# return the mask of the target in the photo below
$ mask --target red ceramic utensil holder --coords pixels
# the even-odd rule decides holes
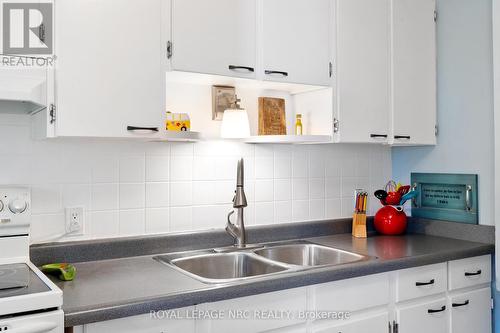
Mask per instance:
[[[382,234],[387,235],[397,235],[402,234],[406,231],[407,221],[407,217],[402,206],[383,206],[376,214],[374,220],[374,226],[377,231]]]

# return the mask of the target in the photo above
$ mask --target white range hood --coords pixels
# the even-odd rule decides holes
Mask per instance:
[[[33,114],[45,109],[49,102],[49,91],[53,90],[49,85],[52,76],[51,69],[43,68],[8,68],[0,66],[0,113],[17,114]]]

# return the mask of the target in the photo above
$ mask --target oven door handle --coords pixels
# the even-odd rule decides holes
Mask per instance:
[[[27,325],[16,327],[7,331],[10,333],[44,333],[49,332],[57,328],[58,328],[58,324],[53,322],[34,322]]]

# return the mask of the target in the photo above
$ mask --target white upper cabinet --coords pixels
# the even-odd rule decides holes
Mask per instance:
[[[393,44],[393,76],[392,80],[393,94],[393,132],[395,144],[436,144],[435,132],[436,118],[436,39],[434,14],[435,10],[435,0],[393,0],[393,15],[392,22]]]
[[[332,30],[332,2],[328,0],[263,0],[262,5],[262,76],[266,80],[328,86],[331,84],[330,73]]]
[[[335,114],[337,130],[335,134],[335,142],[387,142],[389,133],[390,107],[390,47],[389,43],[390,27],[390,5],[389,0],[338,0],[336,10],[337,14],[336,35],[336,73]]]
[[[153,130],[135,131],[127,131],[128,126],[142,127],[161,130],[165,109],[165,84],[164,76],[166,61],[166,40],[163,35],[162,0],[75,0],[69,1],[59,0],[55,2],[56,34],[56,136],[67,136],[126,137],[157,133]]]
[[[173,70],[211,74],[249,78],[255,78],[256,56],[256,0],[172,0],[172,56],[171,61]]]

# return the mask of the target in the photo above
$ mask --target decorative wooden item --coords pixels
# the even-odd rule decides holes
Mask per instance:
[[[259,97],[259,118],[258,135],[286,135],[286,128],[285,105],[285,100],[279,98]]]

